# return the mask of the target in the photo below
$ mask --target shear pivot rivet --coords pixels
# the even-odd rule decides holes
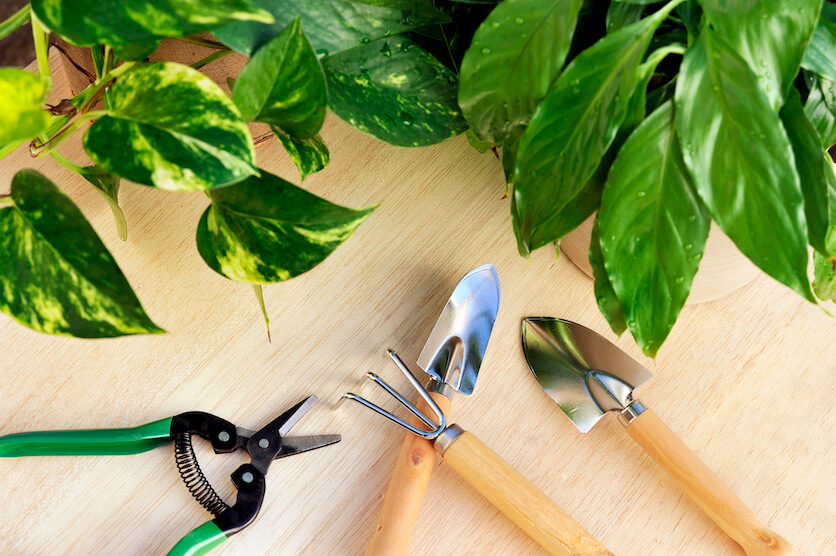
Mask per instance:
[[[258,445],[263,449],[265,449],[269,447],[270,443],[268,439],[264,438],[263,438],[259,440]]]
[[[254,479],[254,475],[250,472],[245,472],[242,476],[242,480],[246,483],[251,483]]]
[[[230,439],[230,435],[229,433],[225,431],[221,431],[218,435],[218,437],[219,441],[224,442],[224,443],[229,441]]]

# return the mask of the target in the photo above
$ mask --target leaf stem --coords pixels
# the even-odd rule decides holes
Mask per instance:
[[[66,168],[74,172],[79,173],[83,170],[83,168],[73,163],[61,154],[56,150],[49,151],[49,155]]]
[[[180,37],[174,37],[178,40],[198,45],[216,49],[221,50],[231,50],[230,48],[223,44],[219,42],[194,36],[182,36]]]
[[[13,206],[14,202],[11,197],[11,194],[0,194],[0,208],[4,208],[9,206]]]
[[[85,123],[87,122],[109,114],[108,110],[102,110],[98,111],[94,111],[81,114],[69,125],[65,127],[45,142],[38,139],[33,140],[30,146],[30,154],[34,157],[42,157],[54,150],[56,147]]]
[[[31,23],[36,54],[39,76],[49,78],[50,76],[50,70],[48,60],[48,43],[49,37],[47,32],[43,27],[35,14],[31,14]]]
[[[31,8],[28,2],[24,7],[0,24],[0,41],[6,37],[29,21],[31,16]]]
[[[228,50],[220,50],[190,65],[195,69],[199,69],[220,58],[232,53],[234,51]]]
[[[656,50],[649,55],[645,63],[641,64],[640,69],[640,79],[644,79],[646,76],[648,71],[653,71],[664,58],[671,54],[684,55],[687,49],[684,45],[677,43],[672,43]]]

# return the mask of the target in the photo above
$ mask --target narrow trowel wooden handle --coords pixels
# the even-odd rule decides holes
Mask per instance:
[[[764,526],[755,515],[651,410],[646,409],[626,426],[628,434],[638,443],[651,458],[655,460],[684,492],[727,534],[740,545],[748,556],[792,556],[794,551],[787,541]]]
[[[471,433],[463,432],[445,450],[443,456],[446,462],[473,487],[534,540],[553,555],[607,555],[612,556],[608,550],[542,492]]]
[[[436,453],[432,441],[421,438],[411,433],[407,433],[396,462],[395,468],[387,489],[377,527],[365,551],[365,556],[403,556],[407,554],[410,537],[418,518],[427,487],[436,461]],[[429,393],[446,417],[450,409],[450,400],[439,393]],[[426,415],[433,415],[422,399],[417,408]],[[413,424],[421,426],[417,420],[413,418]]]

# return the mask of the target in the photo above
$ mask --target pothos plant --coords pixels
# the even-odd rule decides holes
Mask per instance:
[[[815,301],[808,279],[808,244],[814,250],[816,295],[825,300],[836,297],[836,176],[826,150],[836,142],[836,7],[821,0],[612,0],[504,0],[482,21],[462,61],[458,100],[477,146],[502,146],[502,161],[510,189],[513,226],[521,255],[554,243],[597,212],[589,255],[594,272],[597,302],[616,334],[628,329],[644,352],[653,357],[671,330],[690,292],[712,219],[758,267],[805,298]]]
[[[413,30],[449,22],[449,17],[425,0],[367,0],[360,2],[329,0],[34,0],[0,27],[0,39],[30,20],[37,54],[38,75],[17,69],[0,69],[0,157],[29,141],[33,157],[51,156],[94,186],[111,206],[120,238],[127,239],[127,226],[117,199],[121,179],[168,191],[205,193],[212,202],[196,225],[197,249],[210,268],[233,281],[252,284],[264,310],[261,285],[286,280],[313,268],[346,240],[373,210],[344,208],[311,194],[284,179],[259,168],[247,122],[267,122],[297,165],[303,179],[329,162],[329,151],[319,135],[328,107],[357,128],[395,145],[418,146],[439,142],[467,128],[456,104],[456,74],[416,42]],[[162,331],[145,312],[118,265],[77,207],[45,175],[26,169],[13,177],[9,194],[0,195],[0,309],[24,325],[43,332],[84,337],[106,337]],[[51,33],[90,50],[96,70],[96,81],[75,97],[44,107],[51,85],[47,51]],[[234,84],[231,98],[197,69],[234,50],[251,57]],[[213,47],[215,53],[191,66],[147,59],[166,37]],[[55,148],[76,132],[83,133],[83,147],[95,165],[83,166],[62,156]],[[214,37],[194,34],[210,30]]]

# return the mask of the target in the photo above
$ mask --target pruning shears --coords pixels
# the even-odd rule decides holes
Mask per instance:
[[[189,412],[132,428],[25,432],[0,437],[0,457],[91,455],[121,455],[145,452],[173,441],[177,468],[192,496],[215,517],[187,534],[168,552],[169,556],[194,556],[207,553],[232,535],[239,532],[254,521],[264,500],[267,472],[274,459],[298,454],[339,442],[341,435],[285,437],[288,432],[318,399],[312,394],[257,431],[249,431],[211,414],[202,412]],[[242,447],[251,459],[232,473],[231,478],[237,490],[237,500],[231,507],[217,493],[201,471],[192,444],[193,434],[209,440],[215,453],[230,453]]]

